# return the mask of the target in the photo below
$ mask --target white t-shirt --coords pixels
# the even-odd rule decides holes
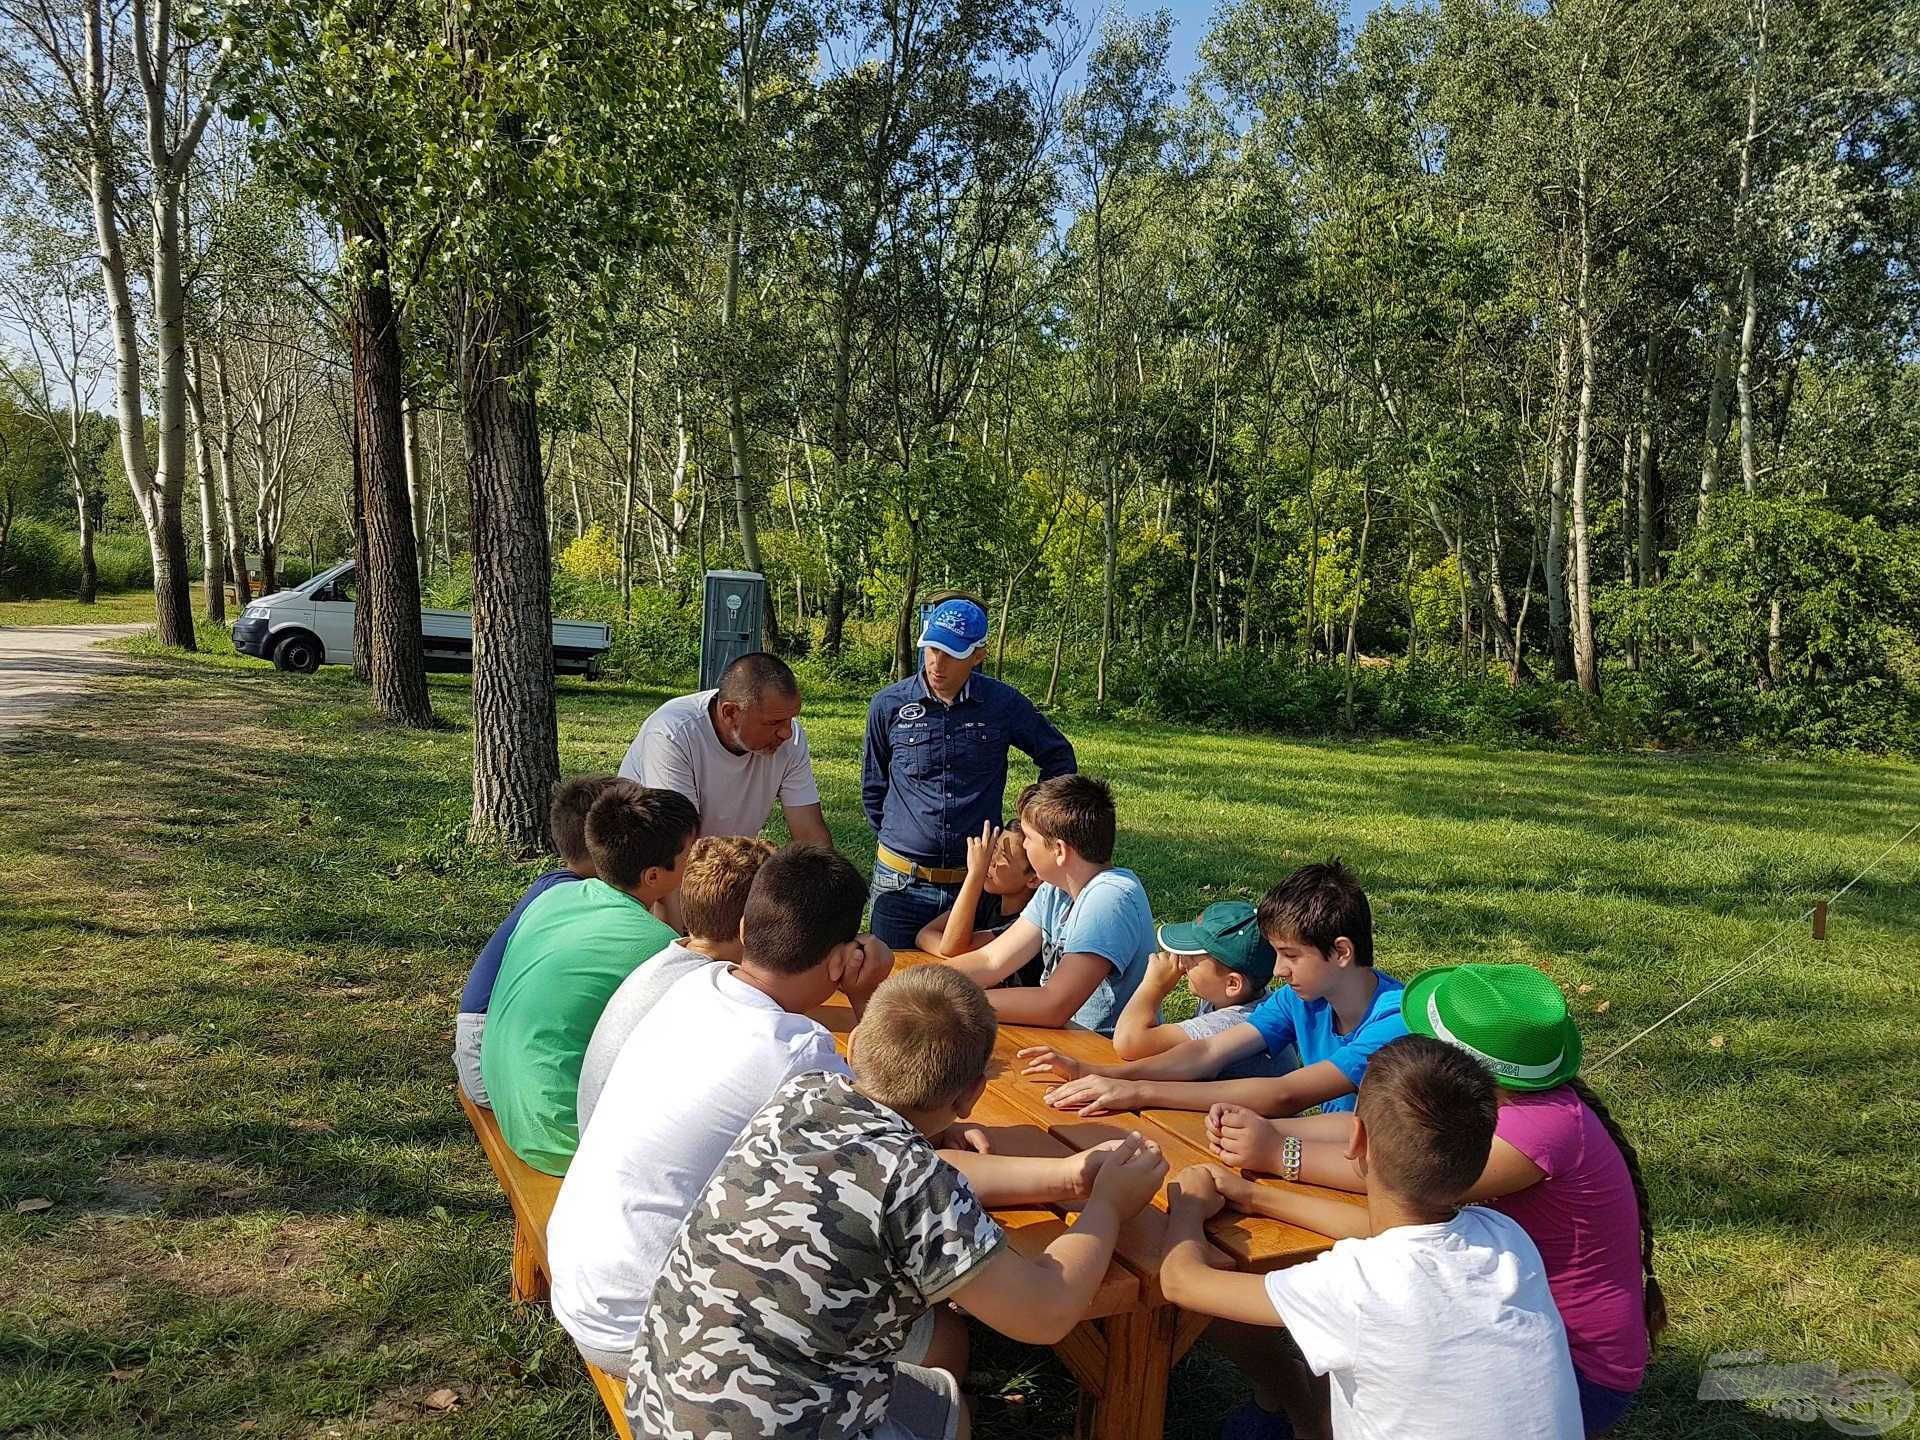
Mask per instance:
[[[613,1066],[628,1037],[648,1012],[687,974],[716,962],[706,955],[688,948],[682,941],[673,942],[628,976],[610,998],[594,1029],[583,1059],[577,1097],[578,1129],[584,1134]]]
[[[1367,1239],[1344,1239],[1312,1262],[1268,1274],[1266,1292],[1315,1373],[1330,1375],[1332,1432],[1338,1440],[1579,1440],[1584,1428],[1567,1341],[1536,1247],[1517,1222],[1484,1207],[1469,1206],[1445,1224],[1397,1227]]]
[[[848,1074],[825,1027],[782,1009],[773,999],[736,977],[728,965],[710,964],[686,974],[635,1027],[616,1060],[557,1197],[547,1233],[553,1311],[577,1342],[618,1353],[632,1350],[656,1279],[683,1221],[733,1142],[789,1075],[818,1069]]]
[[[785,806],[813,805],[821,801],[804,730],[796,719],[790,739],[771,755],[754,752],[736,756],[719,741],[707,709],[717,690],[708,690],[664,702],[647,717],[618,770],[619,776],[652,788],[673,789],[692,800],[701,814],[700,835],[757,835],[765,825],[776,798]]]

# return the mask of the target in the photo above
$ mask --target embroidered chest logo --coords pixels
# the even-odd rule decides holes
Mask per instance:
[[[924,705],[918,702],[912,702],[902,707],[898,714],[899,720],[914,721],[922,719],[926,716],[926,709]]]

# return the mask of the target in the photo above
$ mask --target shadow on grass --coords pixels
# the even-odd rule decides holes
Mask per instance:
[[[242,1414],[268,1433],[402,1433],[426,1418],[419,1397],[444,1381],[463,1396],[443,1432],[512,1437],[606,1430],[569,1349],[549,1322],[504,1303],[508,1228],[494,1183],[451,1097],[450,1016],[470,956],[533,873],[461,846],[468,805],[465,681],[436,676],[433,703],[455,728],[414,734],[382,726],[349,679],[173,663],[160,677],[130,676],[10,754],[0,816],[0,1090],[21,1100],[0,1131],[3,1193],[53,1199],[45,1216],[0,1215],[0,1427],[45,1435],[225,1434]],[[1089,769],[1110,769],[1122,794],[1122,859],[1142,872],[1166,915],[1340,847],[1364,873],[1379,905],[1383,965],[1450,963],[1519,951],[1576,991],[1591,1058],[1750,946],[1803,891],[1836,885],[1879,844],[1895,809],[1920,803],[1920,778],[1892,767],[1485,752],[1459,747],[1285,743],[1109,723],[1075,736]],[[1908,981],[1915,860],[1902,857],[1850,896],[1833,963],[1808,955],[1705,1003],[1599,1078],[1645,1158],[1668,1253],[1751,1264],[1755,1284],[1859,1285],[1837,1257],[1898,1256],[1912,1225],[1902,1107],[1884,1101],[1914,1075]],[[981,1440],[1057,1436],[1072,1429],[1073,1390],[1050,1356],[983,1337],[975,1364]],[[1676,1347],[1657,1361],[1647,1399],[1621,1436],[1802,1435],[1806,1428],[1694,1402],[1701,1357]],[[1874,1345],[1769,1297],[1726,1318],[1680,1266],[1672,1272],[1680,1334],[1708,1319],[1796,1360],[1809,1335],[1839,1354]],[[561,702],[567,766],[613,765],[663,689],[567,684]],[[861,700],[831,695],[808,698],[828,815],[852,855],[868,840],[857,797]],[[1243,1390],[1225,1363],[1201,1348],[1176,1373],[1168,1434],[1209,1437]],[[115,1324],[61,1313],[59,1296],[89,1273],[100,1228],[140,1240]],[[287,1263],[306,1289],[288,1297],[252,1234],[299,1235],[308,1226],[325,1240]],[[220,1272],[226,1290],[178,1277],[172,1265]]]

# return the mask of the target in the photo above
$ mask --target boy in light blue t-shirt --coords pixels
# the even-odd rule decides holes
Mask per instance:
[[[1029,787],[1020,798],[1019,813],[1027,859],[1042,884],[1018,920],[985,947],[942,962],[986,987],[1000,986],[1038,955],[1041,963],[1039,986],[988,988],[989,998],[1001,1022],[1043,1027],[1082,1026],[1108,1035],[1140,980],[1155,946],[1153,917],[1144,886],[1132,871],[1111,865],[1117,820],[1111,791],[1104,781],[1073,773]]]
[[[1293,1115],[1310,1108],[1350,1110],[1371,1054],[1408,1031],[1399,1013],[1403,983],[1374,967],[1370,905],[1351,873],[1337,859],[1300,869],[1270,890],[1258,906],[1258,927],[1277,952],[1275,974],[1284,982],[1238,1024],[1139,1061],[1095,1067],[1041,1046],[1023,1052],[1029,1076],[1066,1080],[1047,1096],[1049,1104],[1090,1116],[1152,1107],[1207,1110],[1222,1102],[1241,1104],[1267,1116]],[[1259,1054],[1279,1055],[1289,1044],[1298,1048],[1300,1068],[1272,1078],[1213,1079],[1229,1065]]]

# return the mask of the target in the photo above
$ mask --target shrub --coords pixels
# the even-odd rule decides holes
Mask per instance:
[[[1363,667],[1355,675],[1354,725],[1363,734],[1498,744],[1554,743],[1613,749],[1634,747],[1840,749],[1906,754],[1920,750],[1920,687],[1890,676],[1821,688],[1802,683],[1759,692],[1750,679],[1686,655],[1651,658],[1643,671],[1609,670],[1598,698],[1551,682],[1509,688],[1502,676],[1424,660]],[[1337,666],[1303,667],[1287,657],[1196,649],[1164,652],[1125,672],[1135,712],[1159,718],[1300,735],[1343,734],[1344,668]]]
[[[79,535],[42,520],[24,517],[12,526],[5,555],[0,557],[0,597],[20,599],[34,599],[77,595],[80,584],[81,571]],[[94,548],[98,590],[103,593],[152,588],[152,563],[144,535],[96,534]]]

